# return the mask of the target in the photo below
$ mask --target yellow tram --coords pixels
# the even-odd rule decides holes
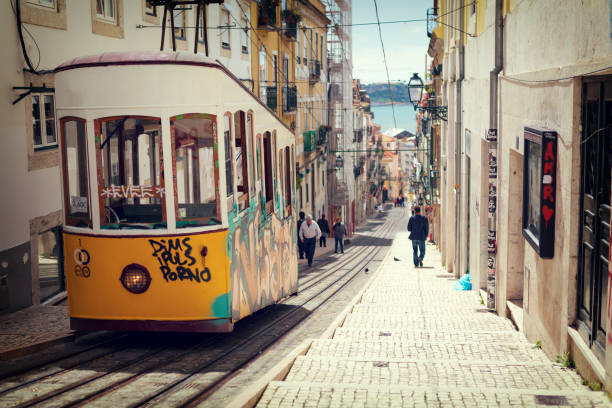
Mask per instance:
[[[71,328],[82,330],[153,330],[231,332],[236,321],[297,291],[297,273],[295,217],[295,139],[292,133],[261,101],[219,62],[191,53],[148,52],[110,53],[74,59],[57,67],[55,83],[57,111],[61,137],[64,224],[64,258]]]

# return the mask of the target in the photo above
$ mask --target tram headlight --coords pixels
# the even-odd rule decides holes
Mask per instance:
[[[121,274],[120,280],[124,288],[130,292],[136,294],[144,293],[149,287],[152,279],[148,271],[144,266],[137,264],[130,264],[124,268]]]

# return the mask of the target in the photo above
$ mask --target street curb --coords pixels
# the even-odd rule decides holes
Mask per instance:
[[[30,344],[12,349],[6,351],[0,352],[0,361],[5,361],[17,358],[26,356],[37,352],[52,346],[59,344],[71,342],[76,337],[76,333],[72,332],[73,333],[67,333],[51,339],[41,341],[41,342]]]
[[[273,381],[282,381],[286,377],[298,356],[306,354],[315,338],[311,338],[306,340],[295,348],[282,360],[260,377],[260,379],[243,391],[226,406],[230,408],[251,408],[255,406],[265,391],[268,385]],[[365,291],[369,288],[381,269],[386,263],[391,254],[393,245],[390,245],[388,252],[372,275],[365,284],[336,318],[321,335],[319,338],[332,338],[336,328],[340,327],[353,308],[362,298]]]

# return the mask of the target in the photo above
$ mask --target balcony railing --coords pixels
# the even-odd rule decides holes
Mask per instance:
[[[304,141],[304,152],[311,152],[315,150],[316,146],[316,132],[314,131],[308,131],[303,133]]]
[[[297,110],[297,86],[290,87],[286,86],[282,88],[283,108],[283,112],[293,112]]]
[[[277,105],[277,87],[275,86],[267,86],[269,87],[265,87],[266,91],[266,104],[271,110],[276,111]]]
[[[294,12],[290,10],[285,10],[282,12],[283,26],[283,34],[288,40],[296,41],[298,32],[297,27],[298,23],[300,19],[299,15]]]
[[[313,84],[319,81],[320,80],[321,72],[321,63],[318,61],[311,61],[310,66],[310,74],[309,79],[311,84]]]
[[[319,128],[317,140],[317,145],[319,146],[323,146],[327,144],[328,138],[328,134],[331,130],[331,127],[330,127],[323,125]]]
[[[259,10],[258,21],[258,26],[265,28],[274,28],[277,24],[277,1],[273,0],[260,0],[258,10]]]

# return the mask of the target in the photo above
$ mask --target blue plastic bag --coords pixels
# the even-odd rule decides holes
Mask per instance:
[[[472,289],[472,285],[471,278],[470,274],[467,274],[462,277],[455,283],[454,288],[456,290],[470,290]]]

